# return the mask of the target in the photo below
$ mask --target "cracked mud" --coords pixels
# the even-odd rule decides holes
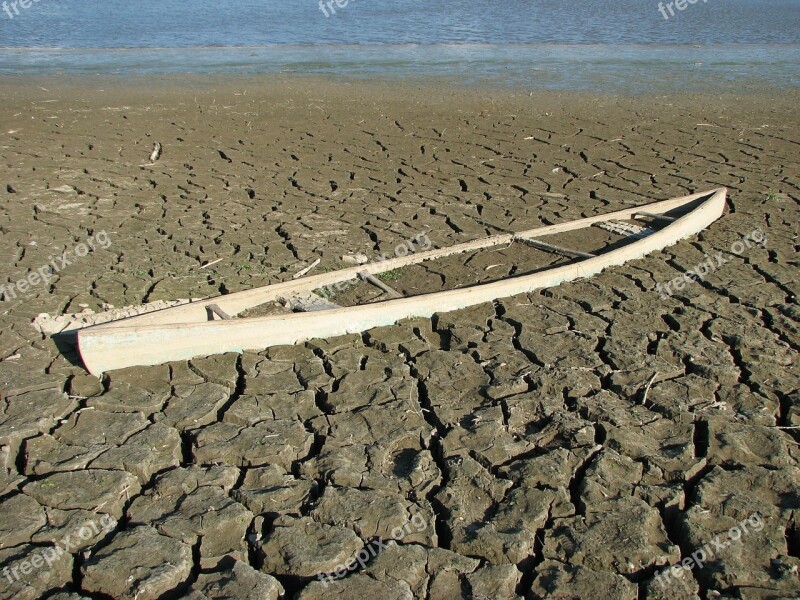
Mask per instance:
[[[50,281],[0,302],[0,450],[0,598],[368,598],[792,598],[800,595],[800,397],[797,233],[800,210],[797,98],[642,99],[405,89],[376,85],[234,78],[217,82],[158,83],[147,91],[123,84],[13,82],[0,91],[3,208],[0,212],[6,286],[103,229],[113,243],[75,260]],[[437,247],[717,187],[730,188],[729,212],[699,236],[587,280],[339,338],[112,372],[99,381],[75,365],[69,339],[44,337],[30,325],[34,317],[214,295],[282,281],[320,257],[319,270],[340,268],[343,256],[379,257],[423,231]],[[386,281],[413,294],[503,277],[562,260],[516,245],[402,270]],[[662,588],[655,575],[757,512],[765,524]],[[665,298],[655,289],[720,251],[727,264]],[[730,245],[758,226],[767,234],[767,246],[735,255]],[[378,290],[360,282],[339,297],[343,302],[380,300]],[[163,143],[163,156],[154,165],[142,166],[154,141]],[[379,537],[386,547],[360,565],[355,561]],[[102,516],[114,521],[109,531],[94,526]]]

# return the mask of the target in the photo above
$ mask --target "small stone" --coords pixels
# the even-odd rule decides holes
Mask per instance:
[[[346,264],[355,265],[359,265],[366,264],[369,260],[368,256],[362,253],[357,254],[343,255],[340,260]]]

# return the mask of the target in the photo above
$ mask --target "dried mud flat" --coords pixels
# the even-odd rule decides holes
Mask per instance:
[[[797,255],[800,212],[798,98],[622,98],[337,84],[302,79],[136,80],[6,80],[0,90],[0,159],[2,166],[0,226],[6,286],[103,231],[112,242],[73,260],[51,280],[0,302],[0,447],[0,598],[518,598],[796,598],[800,593],[800,510]],[[284,280],[319,257],[318,269],[337,268],[342,255],[362,253],[372,259],[423,231],[438,246],[717,187],[729,187],[731,211],[699,237],[591,279],[344,338],[112,372],[102,380],[88,375],[30,325],[40,312],[54,314],[208,295]],[[664,298],[654,289],[719,252],[725,261],[705,277]],[[718,537],[726,545],[661,586],[655,576]],[[512,268],[509,254],[463,263],[465,273]],[[758,227],[767,234],[766,246],[736,253],[734,243]],[[371,558],[345,577],[318,581],[360,554]],[[732,540],[731,528],[748,519],[762,523]],[[165,150],[155,165],[143,166],[156,140]],[[378,537],[385,548],[375,557],[364,549]],[[449,271],[430,267],[431,278],[445,284]]]

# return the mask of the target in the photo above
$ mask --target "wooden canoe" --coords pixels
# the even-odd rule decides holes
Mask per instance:
[[[357,266],[198,301],[78,330],[78,346],[84,365],[93,374],[136,365],[149,365],[213,354],[263,349],[276,345],[299,343],[311,339],[361,332],[412,317],[429,317],[435,313],[451,311],[597,274],[606,268],[618,265],[664,248],[703,230],[722,215],[725,208],[727,189],[720,189],[629,208],[605,214],[514,233],[501,234],[441,249],[435,249],[374,263]],[[648,220],[665,226],[647,230],[649,234],[614,249],[595,255],[576,253],[577,259],[542,271],[474,286],[354,306],[251,318],[225,318],[266,302],[304,294],[323,287],[455,254],[522,241],[548,246],[541,238],[594,226],[635,219]]]

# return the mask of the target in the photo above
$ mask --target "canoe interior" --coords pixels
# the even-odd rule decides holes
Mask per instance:
[[[453,255],[399,268],[376,276],[408,298],[453,289],[465,288],[543,271],[552,267],[577,261],[576,259],[534,248],[521,241],[513,241],[512,243]],[[389,295],[375,286],[353,278],[346,285],[317,288],[316,293],[341,306],[353,306],[389,300]],[[601,254],[609,249],[625,245],[631,241],[597,228],[593,228],[578,232],[570,232],[556,237],[559,245],[586,252]],[[286,311],[283,306],[275,302],[268,302],[249,309],[237,315],[241,318],[279,314]]]
[[[508,243],[438,258],[388,271],[377,276],[408,298],[453,289],[461,289],[544,271],[553,267],[583,260],[535,248],[520,240]],[[562,247],[597,255],[601,255],[633,243],[640,238],[610,232],[599,227],[588,227],[579,230],[564,232],[538,238]],[[340,286],[323,286],[314,292],[340,306],[354,306],[386,301],[390,299],[386,292],[355,278]],[[292,312],[279,302],[269,301],[246,309],[237,315],[241,319],[286,314]],[[651,233],[665,228],[669,223],[648,218],[620,220],[616,222],[643,227]],[[668,217],[676,219],[688,213],[707,198],[703,197],[684,206],[662,213]],[[343,264],[333,268],[345,268]]]

